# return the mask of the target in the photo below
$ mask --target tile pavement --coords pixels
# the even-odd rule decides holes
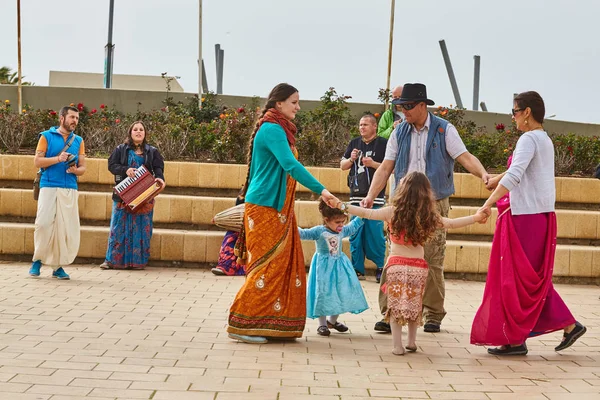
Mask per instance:
[[[43,268],[41,279],[27,278],[27,263],[0,262],[4,278],[0,283],[0,399],[72,400],[76,399],[233,400],[257,399],[264,400],[461,399],[503,400],[508,399],[579,400],[600,399],[600,291],[597,286],[558,285],[558,290],[577,317],[590,329],[575,346],[560,354],[552,350],[560,339],[560,332],[529,340],[529,356],[501,359],[487,355],[485,348],[469,345],[470,324],[483,292],[482,282],[447,281],[447,316],[440,334],[418,333],[419,352],[401,357],[392,355],[389,335],[375,333],[372,328],[377,319],[377,284],[373,281],[362,281],[371,309],[359,315],[344,315],[340,318],[351,327],[351,334],[332,334],[329,338],[317,337],[315,321],[308,321],[304,338],[292,342],[280,341],[258,346],[232,342],[225,333],[228,307],[244,278],[215,277],[208,270],[151,268],[145,271],[103,271],[91,265],[69,266],[72,281],[59,281],[49,278],[50,268]]]

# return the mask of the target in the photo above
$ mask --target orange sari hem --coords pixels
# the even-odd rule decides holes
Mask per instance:
[[[296,181],[288,177],[285,203],[280,213],[274,208],[245,203],[244,226],[246,242],[246,281],[238,293],[230,309],[227,332],[241,335],[289,338],[298,338],[302,336],[306,320],[306,273],[301,243],[294,211]]]

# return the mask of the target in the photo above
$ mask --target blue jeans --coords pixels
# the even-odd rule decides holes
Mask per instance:
[[[356,271],[364,275],[365,273],[365,257],[373,262],[377,268],[383,268],[385,262],[386,240],[384,234],[384,225],[383,221],[364,219],[364,225],[360,227],[356,233],[350,237],[350,241],[351,257],[353,266]],[[382,206],[373,206],[373,208],[379,208]]]

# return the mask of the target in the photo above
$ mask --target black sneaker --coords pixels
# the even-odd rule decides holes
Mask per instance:
[[[357,274],[358,280],[366,280],[366,278],[364,274],[360,273],[360,272],[355,270],[356,274]]]
[[[327,321],[327,328],[332,329],[334,329],[339,332],[347,332],[349,328],[345,325],[341,323],[336,321],[336,323],[334,324],[330,323],[332,322]]]
[[[317,334],[323,336],[330,336],[330,332],[331,333],[327,326],[322,325],[324,326],[319,326],[319,328],[317,330]]]
[[[576,321],[575,328],[569,333],[564,333],[563,339],[559,345],[555,347],[555,351],[560,351],[565,349],[569,347],[587,331],[587,328],[580,323]]]
[[[383,270],[383,268],[377,268],[376,271],[376,282],[379,283],[380,283]]]
[[[374,330],[380,332],[391,333],[391,329],[390,325],[383,320],[376,322],[375,327],[374,325]]]
[[[525,343],[521,345],[517,346],[503,346],[495,348],[487,348],[487,352],[492,355],[525,355],[529,352]]]
[[[433,333],[439,333],[440,331],[440,324],[432,323],[426,323],[424,326],[424,332]]]

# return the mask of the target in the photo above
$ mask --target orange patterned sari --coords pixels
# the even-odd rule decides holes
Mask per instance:
[[[306,273],[303,254],[294,209],[296,181],[288,175],[286,197],[283,209],[279,212],[274,208],[247,203],[245,207],[244,223],[246,242],[246,271],[247,277],[245,283],[238,293],[230,309],[228,332],[236,334],[254,336],[298,338],[302,336],[306,319]]]

